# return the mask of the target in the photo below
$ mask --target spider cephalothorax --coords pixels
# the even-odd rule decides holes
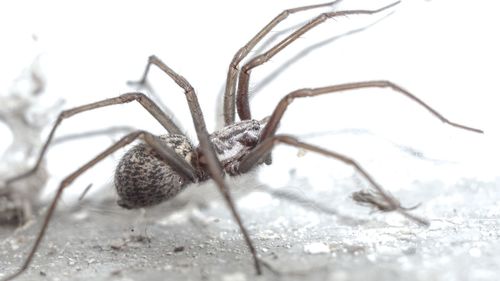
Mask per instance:
[[[238,122],[234,123],[219,130],[210,135],[210,139],[213,145],[218,158],[222,165],[225,172],[230,175],[235,175],[240,174],[239,166],[240,160],[254,149],[259,142],[261,133],[266,121],[248,120]]]

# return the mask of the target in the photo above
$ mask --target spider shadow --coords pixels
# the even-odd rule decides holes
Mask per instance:
[[[370,130],[361,128],[344,128],[346,129],[331,130],[309,133],[305,133],[297,134],[296,136],[301,139],[305,140],[324,137],[337,136],[341,135],[362,136],[373,138],[378,138],[376,139],[382,140],[402,153],[409,156],[419,160],[441,165],[444,164],[452,164],[456,162],[444,159],[435,158],[428,155],[423,151],[412,146],[399,143],[388,138],[382,136],[375,133]]]

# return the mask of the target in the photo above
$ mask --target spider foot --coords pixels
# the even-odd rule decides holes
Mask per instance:
[[[371,191],[359,191],[353,193],[351,197],[356,202],[361,205],[365,205],[374,209],[381,212],[391,212],[396,211],[419,224],[425,226],[429,226],[429,222],[426,220],[418,217],[407,212],[415,209],[420,206],[420,203],[412,207],[403,207],[399,201],[395,197],[388,193],[383,195],[379,193]]]
[[[406,208],[402,207],[400,202],[396,198],[389,194],[386,194],[389,196],[385,197],[378,193],[371,191],[365,191],[360,191],[352,193],[352,199],[359,204],[368,206],[377,210],[381,212],[391,212],[400,209],[409,210]]]

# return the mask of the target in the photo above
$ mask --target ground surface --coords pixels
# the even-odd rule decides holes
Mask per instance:
[[[433,194],[407,194],[406,199],[418,201],[433,196],[416,212],[432,220],[429,228],[419,227],[394,214],[368,214],[366,210],[349,202],[345,195],[332,200],[321,193],[315,194],[313,199],[342,206],[342,214],[348,212],[353,218],[325,214],[310,205],[297,205],[261,192],[253,192],[239,200],[240,209],[261,257],[273,270],[266,268],[262,276],[256,278],[248,252],[224,205],[215,198],[206,205],[184,204],[182,200],[162,205],[143,214],[120,209],[111,202],[105,204],[87,203],[70,212],[59,213],[51,225],[42,247],[29,270],[19,280],[271,280],[367,280],[495,280],[500,272],[500,233],[499,223],[500,206],[495,188],[499,184],[473,181],[464,181],[452,187],[446,187],[436,183],[430,185]],[[7,229],[1,228],[0,265],[1,273],[10,272],[18,267],[39,226],[38,218],[33,224],[13,233]],[[348,190],[352,180],[337,182],[339,194]],[[211,188],[203,185],[192,188]],[[404,200],[406,195],[398,194]]]

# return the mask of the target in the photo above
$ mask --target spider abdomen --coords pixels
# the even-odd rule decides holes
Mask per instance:
[[[124,208],[130,209],[150,206],[158,204],[171,198],[177,195],[190,181],[175,171],[166,163],[161,159],[159,154],[151,147],[145,143],[141,143],[128,150],[120,161],[115,172],[114,182],[119,197],[117,204]],[[193,149],[187,138],[181,135],[167,135],[158,137],[168,146],[172,148],[181,156],[189,162],[193,151]]]

